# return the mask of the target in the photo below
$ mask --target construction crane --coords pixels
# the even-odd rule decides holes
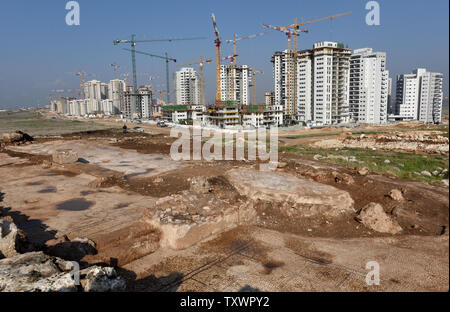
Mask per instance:
[[[227,40],[226,39],[226,43],[233,43],[233,55],[237,55],[236,46],[237,41],[238,41],[255,38],[267,34],[264,32],[256,34],[255,34],[238,38],[236,34],[233,35],[233,39]],[[230,67],[231,77],[231,86],[230,84],[231,100],[233,101],[235,100],[234,87],[234,69],[236,66],[237,61],[235,57]]]
[[[297,88],[295,87],[297,78],[296,73],[297,69],[296,68],[297,58],[298,40],[298,36],[302,33],[308,33],[308,30],[302,29],[297,28],[293,30],[287,29],[282,28],[284,27],[280,27],[264,24],[263,23],[263,27],[273,29],[282,32],[287,36],[288,42],[288,49],[286,55],[286,66],[287,68],[291,62],[291,55],[292,51],[291,44],[291,40],[293,39],[293,43],[294,49],[293,53],[294,69],[294,92],[293,111],[294,111],[293,115],[296,115],[296,94]],[[291,99],[291,89],[290,82],[292,73],[286,68],[286,76],[287,74],[286,83],[286,89],[285,93],[286,101],[286,106],[290,107]]]
[[[159,76],[149,76],[149,84],[150,90],[154,91],[153,90],[153,79],[157,79],[161,77]]]
[[[113,67],[114,75],[114,80],[118,79],[117,78],[117,68],[120,68],[120,66],[119,66],[115,63],[109,65],[112,67]]]
[[[149,53],[140,51],[134,50],[134,54],[135,53],[141,54],[153,57],[158,58],[164,59],[166,63],[166,83],[167,91],[166,89],[167,101],[168,105],[170,102],[170,91],[169,72],[169,62],[171,61],[176,62],[176,59],[170,58],[168,56],[166,52],[165,55],[166,56],[162,56]],[[123,50],[131,51],[131,50],[124,48]],[[137,89],[136,87],[136,91],[137,93]]]
[[[85,95],[84,94],[84,87],[83,89],[84,80],[87,75],[87,73],[83,71],[80,71],[76,72],[69,72],[65,74],[69,74],[79,76],[80,80],[80,89],[78,93],[79,100],[80,99],[84,99]]]
[[[195,62],[191,62],[178,65],[179,66],[184,66],[197,65],[198,63],[200,70],[200,78],[201,98],[201,105],[205,105],[205,91],[204,72],[204,67],[205,63],[210,63],[214,61],[211,59],[209,59],[203,60],[203,56],[200,56],[200,60]]]
[[[200,37],[192,38],[179,38],[165,39],[143,40],[137,40],[135,39],[136,35],[132,33],[131,38],[131,40],[114,40],[113,43],[114,45],[123,44],[121,43],[128,44],[129,42],[131,49],[127,50],[132,52],[131,53],[132,62],[133,80],[133,93],[136,94],[137,92],[137,88],[136,65],[136,61],[135,54],[136,52],[135,47],[137,43],[142,43],[147,42],[145,43],[154,42],[168,42],[186,40],[192,40],[205,39],[203,38],[198,38]],[[141,115],[141,111],[140,107],[137,102],[137,100],[135,97],[135,103],[136,111],[137,109],[139,115]]]
[[[294,49],[293,53],[294,65],[294,74],[293,72],[294,80],[294,91],[293,106],[294,116],[296,115],[297,105],[297,70],[298,46],[298,38],[299,32],[309,33],[309,30],[300,29],[300,26],[308,25],[326,20],[332,20],[332,19],[352,14],[352,12],[345,12],[347,13],[338,14],[317,19],[313,20],[303,21],[299,24],[297,18],[295,18],[294,24],[289,25],[280,27],[263,24],[263,27],[269,28],[283,32],[288,36],[288,42],[289,48],[288,50],[286,64],[290,64],[290,58],[291,50],[290,39],[293,34],[294,37],[293,43]],[[287,81],[286,104],[289,105],[290,103],[290,80],[291,72],[286,71],[287,75],[289,75]]]
[[[220,78],[220,74],[221,56],[220,51],[221,41],[219,35],[219,33],[214,13],[212,13],[212,18],[215,35],[215,38],[214,42],[216,46],[216,104],[221,101]]]
[[[256,103],[256,74],[262,74],[263,76],[264,72],[263,71],[252,69],[252,77],[253,81],[252,86],[253,90],[252,91],[253,95],[252,96],[252,104],[255,105]]]

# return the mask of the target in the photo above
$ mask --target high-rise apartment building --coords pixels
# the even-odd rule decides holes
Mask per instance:
[[[298,51],[296,69],[297,74],[296,85],[294,77],[294,59],[291,51],[277,52],[271,57],[274,68],[274,83],[275,103],[284,107],[285,119],[305,122],[312,122],[319,125],[323,125],[349,122],[349,86],[351,50],[336,42],[318,42],[309,50]]]
[[[200,80],[199,76],[193,68],[181,68],[179,71],[175,72],[173,76],[175,92],[175,103],[178,105],[196,105],[201,104],[200,91]]]
[[[113,102],[113,114],[119,114],[121,110],[121,106],[124,99],[123,100],[125,89],[125,82],[124,80],[114,79],[109,82],[108,87],[108,99],[112,100]]]
[[[234,101],[236,101],[238,105],[250,105],[250,98],[249,87],[252,79],[251,78],[250,68],[246,64],[241,66],[237,66],[233,69],[234,83]],[[233,100],[231,93],[231,69],[230,65],[221,65],[220,74],[221,98],[222,101],[229,101]]]
[[[417,120],[428,123],[440,123],[442,115],[443,94],[442,89],[443,79],[443,75],[440,73],[427,72],[426,69],[421,68],[414,70],[412,74],[397,75],[397,80],[395,114],[400,117],[406,120]]]
[[[389,72],[386,68],[386,53],[382,52],[375,52],[370,48],[354,50],[350,63],[350,117],[352,121],[360,123],[371,124],[379,124],[387,122],[389,91]]]

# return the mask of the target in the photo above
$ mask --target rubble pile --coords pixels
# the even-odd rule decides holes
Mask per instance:
[[[42,251],[29,251],[34,248],[27,240],[26,234],[19,229],[9,216],[4,217],[0,213],[0,292],[74,292],[78,291],[91,292],[120,291],[125,290],[126,286],[125,282],[121,277],[117,276],[115,269],[111,267],[92,266],[79,271],[78,263],[64,260],[64,259],[46,254]],[[85,238],[78,238],[71,241],[75,243],[93,245],[94,243]],[[66,259],[71,258],[71,256],[61,252],[61,256]]]
[[[1,139],[1,146],[5,146],[7,144],[21,145],[22,144],[29,144],[35,139],[29,135],[19,130],[15,131],[17,132],[7,133],[3,133]]]
[[[334,139],[322,140],[314,143],[314,147],[325,148],[359,148],[372,149],[374,148],[388,150],[394,150],[415,152],[436,153],[449,153],[449,139],[445,137],[438,135],[407,134],[403,133],[396,133],[392,135],[368,135],[362,134],[359,136],[351,136],[349,135],[342,139]]]

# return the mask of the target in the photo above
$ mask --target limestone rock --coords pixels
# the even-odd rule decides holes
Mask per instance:
[[[63,165],[66,164],[71,164],[77,162],[79,158],[77,153],[71,150],[64,149],[66,150],[57,150],[52,153],[52,159],[55,163]]]
[[[115,269],[111,267],[105,267],[93,266],[86,269],[80,271],[81,275],[81,284],[85,292],[100,292],[117,291],[121,291],[125,290],[126,286],[125,281],[121,277],[117,276]]]
[[[423,171],[422,170],[421,175],[429,177],[433,176],[432,175],[429,171]]]
[[[62,260],[46,255],[42,252],[29,252],[31,253],[20,254],[10,258],[0,260],[0,291],[7,292],[60,292],[77,291],[77,287],[74,280],[67,271],[68,268],[72,269],[73,265]]]
[[[347,212],[354,212],[353,207],[354,202],[349,193],[331,186],[311,181],[305,178],[298,178],[288,174],[277,172],[270,172],[242,169],[232,169],[225,174],[230,182],[241,195],[246,196],[251,200],[255,202],[259,200],[271,202],[277,205],[289,203],[290,207],[295,206],[300,217],[309,217],[317,215],[322,215],[337,216]]]
[[[404,201],[404,199],[403,195],[401,191],[397,189],[394,189],[390,191],[389,196],[392,199],[399,202]]]
[[[81,286],[77,285],[76,273],[74,263],[58,258],[47,255],[42,252],[28,252],[30,253],[20,254],[10,258],[0,260],[0,291],[7,292],[75,292],[81,290],[88,292],[101,291],[100,292],[125,290],[126,284],[124,280],[116,274],[115,268],[94,266],[79,271],[80,282]]]
[[[360,212],[357,219],[367,227],[375,231],[383,233],[396,234],[402,231],[402,229],[398,223],[398,222],[390,218],[385,212],[383,208],[380,204],[374,203],[370,203],[364,207]]]
[[[22,134],[18,133],[3,133],[2,136],[2,142],[6,143],[10,143],[19,142],[23,140],[24,138]]]
[[[0,260],[2,256],[7,258],[12,257],[18,254],[16,244],[18,240],[18,230],[15,224],[10,222],[3,219],[4,220],[0,220]]]
[[[334,171],[333,170],[332,175],[336,183],[341,183],[345,184],[350,185],[354,184],[355,182],[352,176],[348,174],[340,172]]]
[[[358,174],[362,176],[364,176],[368,175],[369,171],[368,168],[364,167],[362,168],[359,170],[358,169]]]

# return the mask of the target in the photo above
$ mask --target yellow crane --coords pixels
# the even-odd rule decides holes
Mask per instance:
[[[221,61],[220,50],[221,42],[217,25],[214,13],[212,15],[212,19],[215,35],[215,40],[214,42],[216,46],[216,104],[221,101],[220,79],[220,69]]]
[[[233,39],[227,40],[226,39],[226,43],[233,43],[233,55],[237,56],[236,45],[237,41],[238,41],[255,38],[256,37],[262,36],[266,34],[267,33],[263,32],[261,33],[255,34],[238,38],[237,39],[237,34],[233,34]],[[234,69],[236,66],[236,58],[234,58],[230,66],[230,70],[231,82],[230,86],[231,100],[235,102],[234,82]]]
[[[252,93],[253,93],[252,98],[252,104],[255,105],[256,105],[256,74],[262,74],[263,76],[264,72],[263,71],[252,69],[252,81],[253,79],[252,88],[253,88]]]
[[[204,72],[204,67],[205,63],[210,63],[214,61],[212,59],[208,59],[204,60],[202,55],[201,57],[200,55],[200,60],[195,62],[191,62],[178,65],[179,66],[184,66],[197,65],[198,63],[200,70],[200,78],[201,98],[201,105],[205,105],[205,91]]]
[[[346,16],[352,14],[352,12],[345,12],[345,13],[333,15],[313,20],[303,21],[299,24],[297,18],[295,18],[294,24],[279,27],[263,24],[263,27],[269,28],[283,32],[288,36],[288,45],[289,43],[288,56],[290,53],[290,38],[293,34],[294,38],[293,37],[294,72],[294,94],[293,105],[294,115],[296,115],[297,105],[297,87],[296,89],[297,81],[297,69],[298,45],[298,38],[299,32],[309,33],[309,30],[300,29],[300,26],[308,25],[311,24],[327,20],[332,20],[336,18]],[[290,90],[288,85],[288,90],[286,93],[288,103],[290,103]],[[290,79],[287,79],[288,84]],[[290,76],[290,73],[286,73]],[[287,64],[289,64],[287,59]]]

